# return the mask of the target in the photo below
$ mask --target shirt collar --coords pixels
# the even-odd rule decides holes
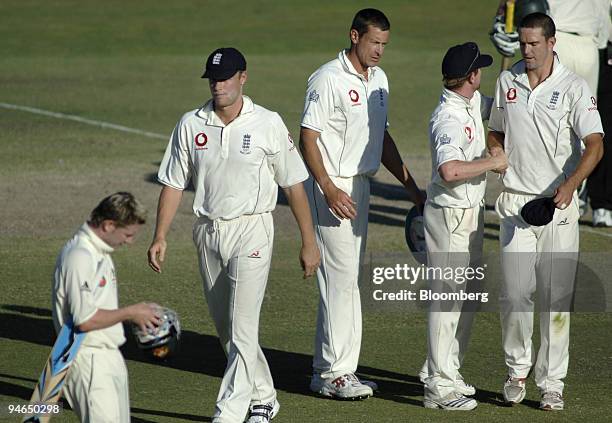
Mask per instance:
[[[512,72],[514,73],[514,81],[515,81],[531,89],[529,81],[527,74],[524,59],[515,64],[512,68]],[[566,69],[560,61],[558,56],[556,52],[553,52],[553,66],[551,74],[545,79],[542,83],[553,79],[565,72],[565,68]]]
[[[347,56],[347,48],[339,52],[338,58],[344,70],[349,73],[357,76],[362,79],[365,79],[363,75],[356,71],[352,63]],[[367,71],[368,75],[368,80],[370,80],[374,75],[376,71],[376,67],[368,67]]]
[[[464,108],[464,107],[473,108],[476,94],[475,92],[474,96],[470,99],[466,98],[455,92],[447,88],[444,88],[441,95],[440,100],[441,103],[445,103],[452,106]]]
[[[80,230],[89,240],[94,247],[102,254],[109,254],[115,250],[105,242],[97,235],[95,233],[86,221],[81,227]]]
[[[213,106],[213,101],[214,100],[210,99],[195,113],[202,118],[207,120],[207,124],[213,126],[223,127],[227,126],[223,122],[214,111]],[[243,95],[243,105],[241,110],[238,116],[239,116],[253,112],[254,108],[254,104],[252,100],[247,96]]]

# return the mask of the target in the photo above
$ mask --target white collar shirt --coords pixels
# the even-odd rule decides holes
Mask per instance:
[[[191,180],[195,189],[193,209],[196,216],[214,219],[230,220],[245,215],[259,214],[272,211],[276,206],[278,186],[289,187],[307,179],[308,173],[288,130],[279,115],[253,103],[249,97],[243,95],[243,106],[239,115],[226,126],[214,112],[212,99],[199,109],[188,112],[183,116],[174,129],[158,172],[158,180],[163,184],[179,190],[187,189]]]
[[[555,54],[552,74],[532,91],[525,69],[524,61],[519,62],[499,76],[488,129],[504,134],[504,147],[509,166],[502,179],[505,189],[526,194],[551,196],[562,182],[574,172],[581,155],[581,140],[593,133],[604,133],[595,98],[584,79],[569,70],[561,64]]]
[[[554,21],[556,29],[561,32],[570,33],[593,38],[594,42],[599,45],[599,38],[606,39],[608,29],[610,2],[609,0],[549,0],[550,14]]]
[[[330,176],[351,177],[358,175],[374,175],[380,166],[384,135],[387,125],[387,113],[389,89],[387,77],[380,67],[369,67],[367,79],[357,72],[348,58],[345,51],[341,51],[337,58],[323,65],[309,77],[301,126],[319,132],[318,143],[326,170]]]
[[[100,309],[109,310],[115,310],[119,308],[117,279],[114,265],[110,255],[114,250],[96,235],[86,222],[84,223],[69,242],[65,244],[58,257],[54,273],[52,301],[52,313],[55,330],[58,334],[65,322],[72,318],[75,327],[87,321]],[[122,323],[118,323],[109,327],[88,332],[82,345],[100,348],[117,348],[125,342],[124,332]]]
[[[440,100],[430,119],[429,134],[432,164],[432,173],[427,196],[429,202],[442,207],[459,208],[471,208],[479,205],[483,201],[486,184],[486,173],[466,180],[453,182],[444,182],[439,173],[439,167],[445,163],[456,160],[469,162],[486,156],[486,147],[483,118],[488,119],[491,107],[492,99],[481,95],[477,90],[471,99],[466,98],[450,90],[445,88],[440,96]]]

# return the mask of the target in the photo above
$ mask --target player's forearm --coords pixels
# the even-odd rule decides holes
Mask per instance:
[[[456,182],[470,179],[478,176],[495,169],[496,167],[495,163],[492,157],[488,157],[469,161],[465,161],[455,160],[448,162],[442,164],[438,169],[439,174],[445,182]]]
[[[90,332],[88,331],[103,329],[124,321],[131,319],[130,306],[129,306],[118,309],[112,310],[98,309],[92,317],[78,326],[79,330],[83,332]]]
[[[585,179],[590,175],[601,159],[603,155],[603,139],[601,134],[591,134],[584,139],[584,141],[586,148],[573,174],[569,176],[567,181],[572,184],[573,184],[576,189],[582,182]]]
[[[158,240],[165,239],[181,201],[183,192],[180,190],[175,189],[168,186],[164,186],[161,191],[158,204],[157,216],[157,220],[154,239]]]
[[[291,210],[297,222],[301,235],[303,245],[315,245],[315,237],[309,203],[302,183],[299,183],[283,189]]]
[[[504,150],[504,140],[505,136],[504,133],[493,131],[489,131],[487,137],[487,145],[489,152],[494,153],[495,149],[499,149]]]
[[[406,189],[412,201],[416,204],[420,204],[423,199],[420,191],[412,176],[402,160],[396,145],[389,133],[385,131],[383,143],[383,149],[381,159],[381,163],[387,168]]]
[[[310,129],[302,127],[300,133],[300,151],[302,152],[302,156],[311,173],[324,192],[329,184],[333,184],[324,166],[323,159],[317,143],[319,133]]]

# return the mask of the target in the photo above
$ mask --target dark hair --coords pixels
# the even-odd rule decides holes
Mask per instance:
[[[356,30],[360,37],[367,32],[370,25],[375,27],[383,31],[388,31],[390,28],[390,23],[384,13],[379,10],[371,8],[366,8],[357,12],[351,24],[351,30]]]
[[[144,224],[146,221],[146,211],[140,202],[129,192],[117,192],[103,199],[91,213],[89,223],[95,227],[99,227],[104,220],[113,220],[117,226],[123,227],[135,224]]]
[[[519,28],[541,28],[544,36],[547,40],[552,37],[554,37],[556,32],[556,28],[553,19],[549,16],[543,13],[538,12],[527,15],[523,18],[519,24]]]

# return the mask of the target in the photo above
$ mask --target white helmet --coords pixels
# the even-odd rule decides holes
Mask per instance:
[[[178,314],[173,310],[168,308],[162,307],[160,311],[161,324],[156,328],[142,331],[138,325],[133,324],[133,331],[138,347],[148,355],[155,359],[162,360],[166,359],[173,355],[177,352],[181,332]]]

